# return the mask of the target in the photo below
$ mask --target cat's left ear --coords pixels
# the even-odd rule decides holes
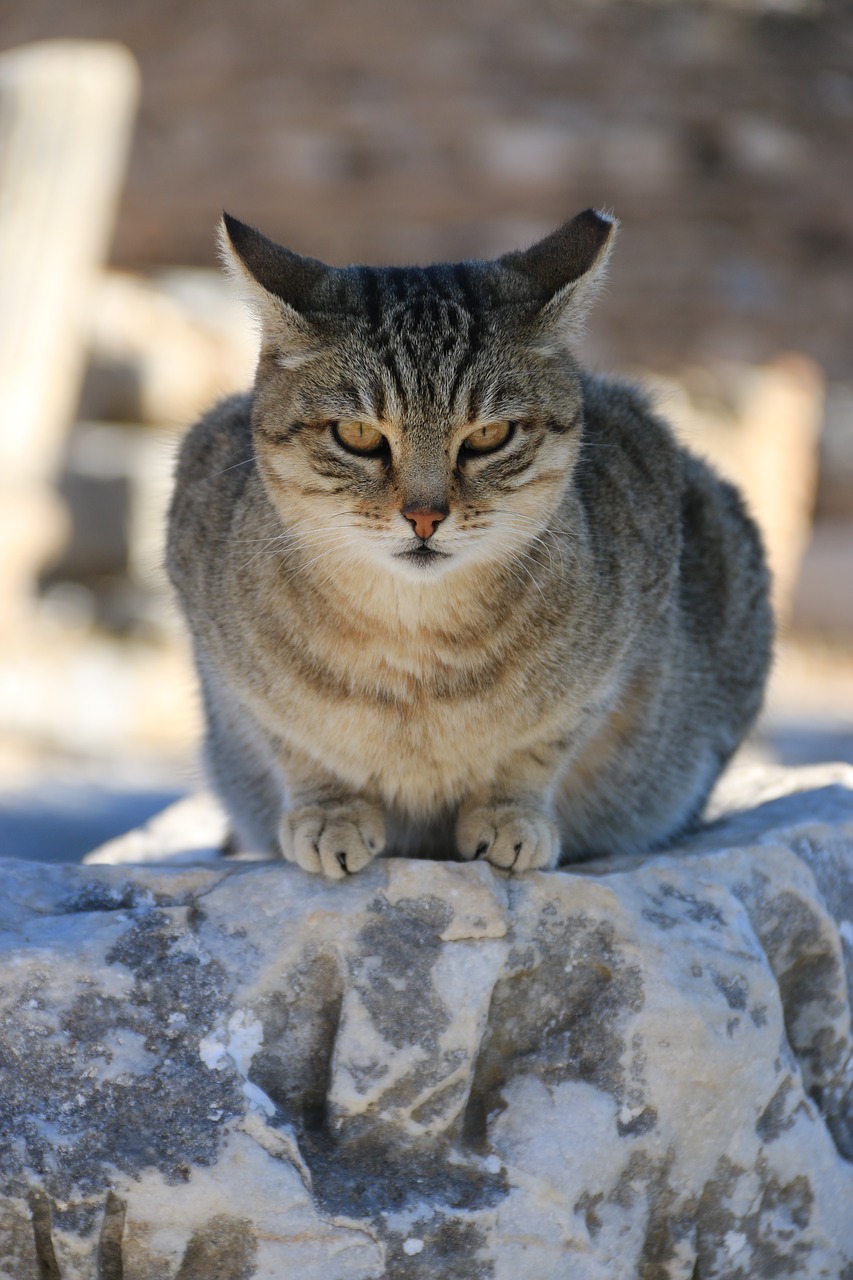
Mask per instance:
[[[497,261],[503,266],[526,277],[532,297],[543,300],[537,316],[544,346],[561,345],[580,331],[587,311],[604,278],[606,264],[614,242],[619,223],[614,217],[589,208],[528,249],[505,254]]]

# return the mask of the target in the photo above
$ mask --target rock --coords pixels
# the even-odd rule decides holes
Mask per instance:
[[[804,771],[752,769],[725,783],[712,825],[666,855],[510,878],[484,864],[382,860],[344,884],[328,884],[282,862],[42,866],[7,861],[0,910],[3,969],[0,1274],[3,1279],[278,1280],[286,1276],[410,1280],[600,1280],[852,1276],[853,1128],[850,1003],[844,960],[853,961],[853,769],[835,766]],[[135,843],[136,857],[154,857],[153,828]],[[180,857],[174,810],[162,837]]]

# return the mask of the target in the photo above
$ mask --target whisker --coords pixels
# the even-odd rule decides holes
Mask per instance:
[[[307,536],[299,537],[286,532],[272,537],[266,540],[259,540],[264,544],[242,565],[242,572],[258,559],[268,554],[273,554],[277,549],[286,550],[290,547],[312,549],[323,544],[339,546],[340,542],[340,531],[333,529],[317,529]]]
[[[313,521],[301,519],[297,524],[289,527],[283,527],[281,532],[271,537],[290,537],[294,542],[301,540],[304,536],[304,530],[309,533],[327,528],[339,536],[345,531],[340,526],[333,530],[324,522],[330,520],[337,520],[346,517],[359,517],[361,513],[354,511],[343,511],[324,515],[322,523],[319,519]],[[270,537],[258,538],[234,538],[225,533],[222,540],[227,541],[231,544],[244,544],[271,541]]]
[[[247,457],[216,472],[201,478],[198,483],[205,483],[224,474],[229,471],[238,467],[247,465],[255,460],[255,456],[253,452]]]

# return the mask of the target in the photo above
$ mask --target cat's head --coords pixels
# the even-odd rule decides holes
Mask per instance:
[[[534,246],[493,260],[414,268],[333,267],[293,253],[225,214],[221,241],[230,268],[246,283],[261,318],[262,342],[253,409],[255,452],[266,489],[292,539],[321,556],[331,550],[424,583],[460,567],[511,560],[534,542],[561,499],[578,456],[582,426],[579,372],[569,349],[608,255],[616,222],[589,209]]]

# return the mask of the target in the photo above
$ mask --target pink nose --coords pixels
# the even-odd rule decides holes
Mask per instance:
[[[402,513],[412,526],[417,537],[426,540],[433,536],[436,529],[446,516],[448,512],[434,509],[408,507],[404,509]]]

